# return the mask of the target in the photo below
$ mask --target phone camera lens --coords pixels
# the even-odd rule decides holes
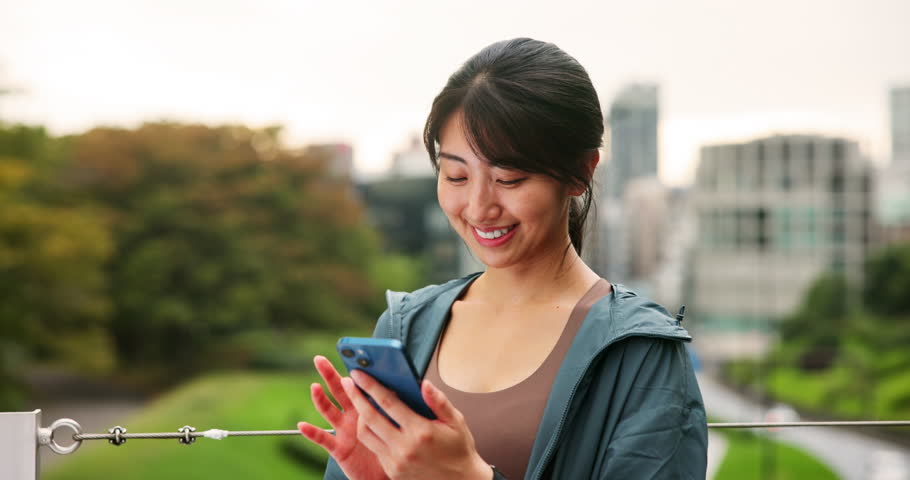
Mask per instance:
[[[370,366],[370,362],[369,359],[362,357],[357,359],[357,362],[360,366],[365,368]]]
[[[354,351],[350,349],[346,348],[343,348],[341,352],[344,357],[351,358],[354,356]]]

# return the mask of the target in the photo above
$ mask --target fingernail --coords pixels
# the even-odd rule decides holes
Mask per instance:
[[[351,373],[351,378],[352,376],[355,381],[359,381],[363,380],[363,373],[359,370],[353,370]]]
[[[353,379],[352,381],[350,377],[345,377],[341,379],[341,382],[342,386],[346,391],[351,389],[353,385]]]

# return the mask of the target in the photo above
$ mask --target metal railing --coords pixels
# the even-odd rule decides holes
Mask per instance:
[[[70,454],[77,450],[84,440],[106,440],[113,445],[119,446],[131,439],[177,439],[181,444],[191,445],[200,437],[220,440],[229,437],[301,435],[298,430],[231,431],[218,429],[199,431],[188,424],[174,432],[140,433],[129,433],[121,425],[110,428],[107,433],[84,433],[80,424],[73,419],[57,419],[48,428],[41,427],[41,410],[30,412],[0,413],[0,478],[7,480],[37,480],[40,447],[45,446],[55,453],[63,455]],[[707,423],[710,429],[767,429],[809,427],[910,427],[910,420],[902,421],[802,421],[784,422],[719,422]],[[70,436],[74,443],[62,445],[55,440],[64,428],[73,432]]]

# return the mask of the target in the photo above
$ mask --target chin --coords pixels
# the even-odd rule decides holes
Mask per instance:
[[[473,250],[472,252],[477,260],[479,261],[488,268],[493,268],[497,269],[512,266],[516,263],[515,259],[510,256],[495,254],[491,254],[488,252],[478,252],[477,250]]]

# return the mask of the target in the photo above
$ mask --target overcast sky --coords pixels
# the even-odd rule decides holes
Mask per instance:
[[[700,144],[781,132],[803,132],[846,135],[859,141],[867,154],[882,162],[889,151],[887,92],[891,86],[910,83],[910,0],[624,1],[577,2],[573,1],[380,1],[84,0],[78,1],[0,0],[0,87],[19,87],[25,92],[0,99],[0,119],[48,125],[54,133],[78,132],[100,124],[134,126],[146,120],[170,119],[211,123],[241,122],[254,126],[284,123],[291,145],[327,140],[353,143],[357,169],[374,173],[386,167],[392,152],[406,144],[411,133],[420,131],[432,100],[451,73],[467,58],[493,41],[526,35],[555,43],[587,67],[606,111],[615,94],[627,82],[648,81],[661,85],[661,178],[674,185],[690,181]]]

